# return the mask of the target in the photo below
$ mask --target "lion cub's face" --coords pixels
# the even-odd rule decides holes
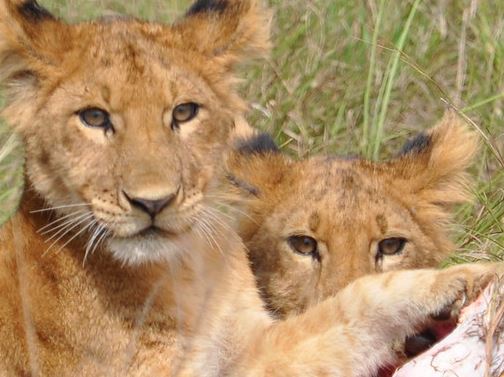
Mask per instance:
[[[357,159],[349,160],[327,157],[316,157],[302,161],[291,161],[277,152],[255,152],[242,145],[238,154],[230,160],[231,181],[247,198],[244,202],[246,215],[241,219],[240,233],[248,247],[251,264],[269,308],[281,315],[302,311],[308,306],[334,293],[356,278],[366,274],[395,269],[435,266],[451,249],[447,226],[450,205],[464,198],[463,171],[473,154],[476,142],[454,119],[450,117],[428,134],[420,136],[407,146],[399,157],[386,163],[374,163]]]
[[[230,4],[224,2],[198,1],[180,21],[170,26],[125,19],[114,19],[71,25],[59,21],[33,1],[2,1],[0,21],[0,39],[1,69],[9,94],[5,117],[21,134],[25,140],[29,181],[48,203],[64,215],[80,214],[78,230],[98,230],[92,237],[108,236],[110,250],[121,260],[133,262],[156,259],[163,251],[156,240],[174,238],[188,229],[198,216],[204,194],[211,184],[235,117],[241,114],[244,106],[233,90],[232,66],[243,59],[250,51],[261,51],[267,47],[267,21],[253,1]]]

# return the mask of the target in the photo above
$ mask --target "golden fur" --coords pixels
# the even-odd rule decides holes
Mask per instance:
[[[260,138],[267,144],[263,136],[243,132],[237,143],[238,152],[229,161],[228,174],[232,189],[245,199],[238,232],[246,244],[253,271],[269,308],[279,316],[302,312],[309,306],[333,294],[357,278],[370,273],[410,268],[434,267],[454,249],[449,237],[452,205],[467,199],[466,169],[473,159],[477,145],[477,134],[468,131],[463,123],[455,114],[449,113],[437,126],[406,144],[402,153],[388,162],[380,163],[356,159],[317,156],[301,161],[294,161],[270,147],[260,145]],[[317,241],[316,255],[299,253],[289,242],[291,236],[307,236]],[[389,255],[380,253],[380,241],[405,239],[404,247]]]
[[[456,267],[445,271],[422,270],[392,273],[358,280],[335,296],[302,315],[276,323],[263,307],[241,242],[212,210],[212,195],[234,119],[241,119],[244,106],[233,90],[232,65],[267,47],[268,15],[253,1],[198,1],[180,21],[170,26],[120,19],[69,25],[55,19],[33,1],[1,0],[0,5],[0,68],[9,99],[3,116],[23,138],[26,149],[26,185],[19,211],[0,229],[0,376],[357,376],[373,373],[379,365],[392,359],[391,344],[409,334],[447,306],[456,310],[464,293],[472,297],[496,271],[497,265]],[[194,101],[202,106],[186,123],[174,126],[178,105]]]

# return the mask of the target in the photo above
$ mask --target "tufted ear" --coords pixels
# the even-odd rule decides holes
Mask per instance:
[[[282,155],[272,138],[267,133],[259,133],[254,131],[248,135],[239,137],[235,140],[233,149],[226,159],[226,183],[232,192],[243,198],[260,197],[266,192],[273,190],[285,177],[290,161],[286,156]]]
[[[245,59],[265,54],[270,49],[270,32],[271,14],[259,4],[259,0],[197,0],[190,8],[182,19],[174,25],[174,29],[179,32],[184,45],[210,58],[219,62],[228,69]]]
[[[269,135],[249,130],[246,134],[242,133],[235,141],[233,150],[228,155],[225,162],[225,179],[223,183],[227,201],[233,204],[233,208],[238,209],[237,214],[240,235],[245,239],[250,239],[263,222],[265,216],[271,213],[271,209],[281,201],[283,196],[283,190],[290,185],[283,184],[291,177],[289,173],[292,168],[292,162],[284,155],[279,150]]]
[[[63,36],[67,35],[64,29],[67,26],[60,22],[34,0],[0,0],[0,81],[6,91],[7,105],[17,101],[30,101],[29,96],[33,96],[40,78],[44,77],[47,70],[58,65],[59,57],[59,52],[64,50],[63,41]]]
[[[430,204],[443,207],[468,200],[467,183],[468,179],[466,170],[473,161],[478,145],[478,138],[475,132],[469,131],[463,121],[454,112],[448,112],[439,123],[425,134],[421,134],[406,144],[397,158],[387,164],[392,170],[396,185],[399,184],[413,195]]]

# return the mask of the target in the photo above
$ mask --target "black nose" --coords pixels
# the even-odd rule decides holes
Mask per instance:
[[[158,214],[164,209],[170,205],[171,205],[175,198],[177,194],[176,192],[168,196],[159,199],[153,200],[142,198],[133,198],[128,195],[124,191],[125,197],[129,200],[130,204],[137,208],[142,210],[148,214],[153,218]]]

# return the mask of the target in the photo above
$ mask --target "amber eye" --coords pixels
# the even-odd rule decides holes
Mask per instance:
[[[111,123],[109,114],[104,110],[97,108],[88,108],[78,112],[80,119],[86,127],[109,129],[113,127]]]
[[[401,253],[407,241],[405,238],[399,237],[392,237],[394,238],[389,238],[381,240],[378,244],[378,256],[391,255],[396,255]]]
[[[175,107],[172,114],[173,120],[172,127],[178,127],[182,123],[187,122],[195,118],[198,113],[200,105],[191,102],[187,103],[181,104]]]
[[[292,250],[297,253],[308,256],[312,256],[316,259],[319,259],[318,245],[316,240],[314,238],[307,236],[290,236],[287,241]]]

